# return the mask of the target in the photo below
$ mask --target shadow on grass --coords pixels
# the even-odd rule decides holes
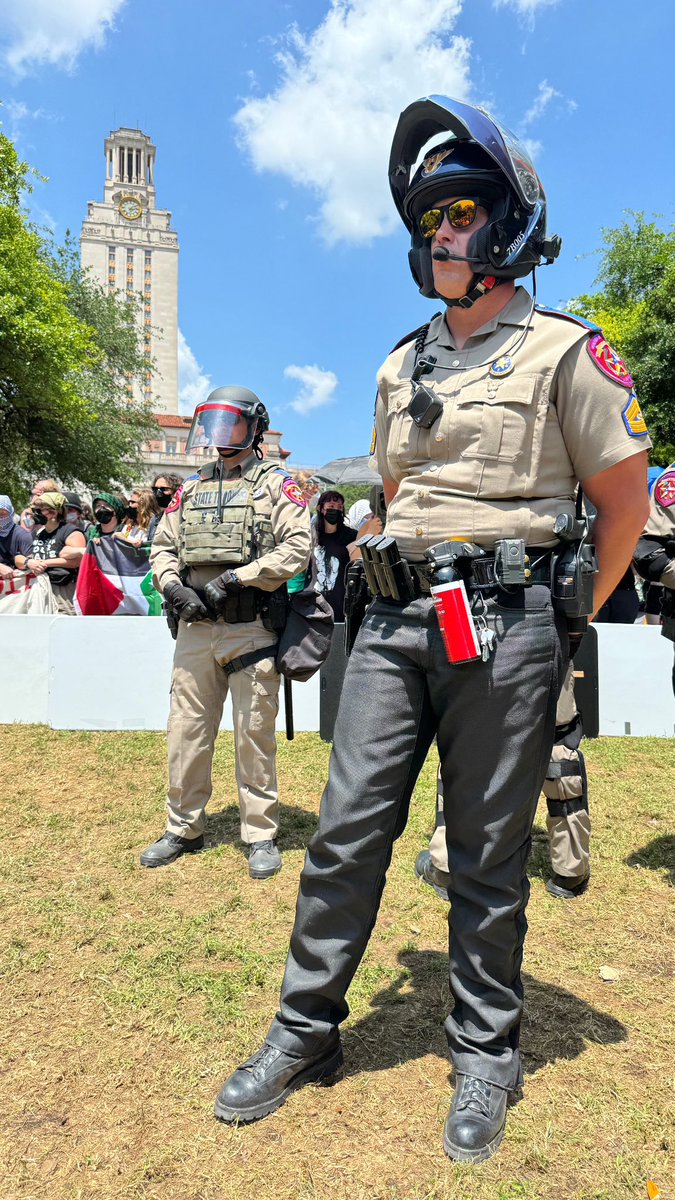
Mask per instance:
[[[432,1052],[445,1058],[448,1053],[443,1023],[448,1010],[447,956],[437,951],[403,950],[398,957],[402,968],[399,976],[373,998],[374,1011],[343,1032],[346,1074],[387,1069]],[[522,1028],[521,1049],[524,1073],[532,1073],[559,1059],[573,1059],[582,1054],[589,1042],[608,1045],[627,1040],[628,1032],[622,1023],[563,989],[525,974],[525,1011]]]
[[[279,807],[279,833],[278,844],[281,851],[305,848],[316,829],[318,821],[318,814],[281,803]],[[221,844],[234,845],[241,848],[240,827],[240,814],[238,804],[231,804],[219,811],[207,811],[207,819],[205,833],[205,846],[209,849]]]
[[[665,868],[671,883],[675,883],[675,835],[664,835],[655,839],[646,846],[627,857],[625,861],[630,867],[644,867],[655,870]]]

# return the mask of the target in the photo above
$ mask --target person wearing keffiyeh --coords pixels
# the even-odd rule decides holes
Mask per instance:
[[[0,493],[0,579],[9,578],[13,575],[16,567],[15,557],[19,554],[28,554],[32,546],[32,536],[28,531],[23,529],[15,523],[15,514],[13,505],[8,495]]]

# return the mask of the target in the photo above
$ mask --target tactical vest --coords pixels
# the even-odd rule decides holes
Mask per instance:
[[[272,501],[268,490],[260,487],[265,476],[278,469],[277,465],[265,463],[253,467],[241,479],[199,478],[182,503],[180,533],[179,568],[223,563],[232,568],[244,565],[270,551],[275,545],[271,521]]]

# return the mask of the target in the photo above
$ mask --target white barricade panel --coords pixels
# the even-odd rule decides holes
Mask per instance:
[[[163,619],[127,616],[121,617],[51,618],[54,624],[49,651],[49,694],[47,719],[53,728],[64,729],[115,730],[136,729],[165,730],[169,709],[169,692],[174,644]],[[319,727],[319,673],[309,683],[292,685],[296,731],[317,731]],[[220,729],[233,729],[231,701],[227,698]],[[281,732],[284,727],[283,693],[280,688],[280,709],[277,728]],[[42,618],[17,617],[6,620],[36,621]],[[44,660],[46,664],[47,650],[45,645]]]
[[[46,724],[48,720],[48,650],[52,625],[56,623],[67,623],[70,618],[47,615],[3,615],[0,619],[0,660],[2,664],[0,688],[0,723]]]
[[[673,643],[663,637],[658,626],[611,624],[594,624],[598,637],[599,735],[622,736],[654,736],[673,737],[675,733],[675,698],[672,685]]]
[[[173,643],[163,619],[147,617],[101,617],[66,618],[57,623],[52,634],[49,658],[49,724],[56,729],[112,730],[165,728],[168,715],[169,695]]]

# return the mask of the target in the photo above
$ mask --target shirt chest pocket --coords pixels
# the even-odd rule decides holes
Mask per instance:
[[[430,430],[419,427],[409,415],[408,408],[411,398],[411,388],[410,381],[406,380],[403,385],[391,390],[388,399],[388,457],[398,467],[415,465],[427,461],[429,457],[430,437]]]
[[[461,458],[467,460],[495,461],[512,463],[531,454],[537,418],[537,404],[535,398],[536,377],[532,374],[520,374],[500,380],[485,379],[461,390],[457,398],[454,418],[456,423]]]

